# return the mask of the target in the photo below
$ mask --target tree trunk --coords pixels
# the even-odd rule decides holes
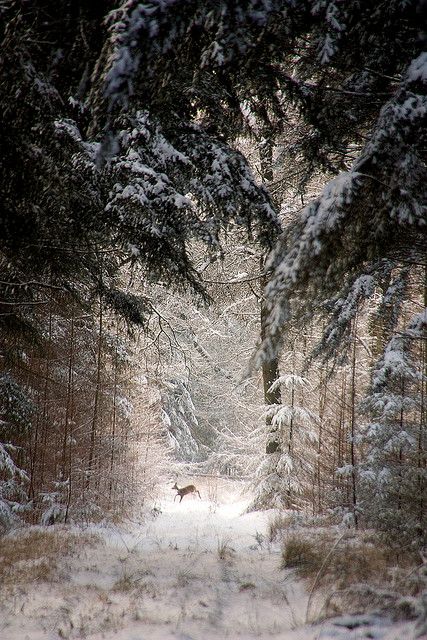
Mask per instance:
[[[322,495],[323,494],[322,487],[322,471],[321,460],[323,445],[323,421],[324,419],[328,388],[327,383],[327,376],[323,376],[323,372],[321,371],[319,385],[319,412],[318,435],[317,457],[316,472],[317,496],[317,513],[320,514],[323,508]],[[313,506],[313,510],[315,513],[314,504]]]
[[[356,315],[353,327],[353,343],[351,369],[351,383],[350,406],[350,462],[352,470],[351,477],[351,502],[355,528],[358,529],[357,496],[356,463],[355,439],[356,431],[356,418],[355,414],[356,400],[356,349],[357,327],[357,313]]]
[[[72,312],[70,327],[70,347],[67,392],[67,400],[65,422],[63,445],[63,459],[62,463],[63,469],[63,477],[65,478],[68,472],[67,500],[64,521],[66,523],[68,519],[69,510],[71,502],[72,492],[72,444],[73,440],[72,431],[72,426],[74,402],[74,333],[75,326],[74,314],[74,309]]]
[[[262,376],[264,397],[264,401],[267,406],[281,404],[281,396],[280,387],[271,391],[271,386],[279,378],[279,359],[277,355],[273,358],[263,362],[262,369]],[[267,137],[261,142],[260,151],[260,160],[262,181],[267,185],[272,182],[273,178],[272,160],[273,158],[273,146],[271,140]],[[280,437],[277,428],[272,426],[272,419],[271,415],[267,415],[266,421],[267,433],[266,454],[276,453],[281,451],[281,446]],[[266,336],[266,323],[267,311],[265,305],[264,292],[268,282],[268,277],[264,275],[261,279],[261,310],[260,312],[261,336],[262,341]],[[260,269],[263,273],[265,265],[265,256],[260,258]]]
[[[30,473],[30,484],[29,497],[35,498],[36,474],[37,472],[37,486],[43,490],[45,469],[45,457],[47,450],[47,424],[49,417],[49,382],[52,353],[52,324],[53,320],[52,313],[52,299],[49,306],[48,337],[45,359],[43,397],[41,417],[37,419],[33,455]],[[40,450],[40,460],[38,459],[39,455]]]
[[[421,383],[420,423],[418,438],[418,459],[417,464],[418,468],[419,498],[419,520],[422,529],[425,517],[425,478],[424,471],[427,461],[425,450],[425,432],[427,424],[427,403],[426,399],[427,393],[427,335],[424,335],[421,345],[421,375],[422,373]],[[427,264],[424,268],[424,306],[427,310]]]
[[[66,409],[64,423],[62,450],[62,474],[64,478],[66,477],[67,467],[67,446],[69,439],[69,428],[72,400],[73,375],[74,359],[74,316],[72,313],[70,325],[70,344],[68,368],[67,393],[66,402]]]
[[[113,493],[113,474],[115,466],[116,429],[117,413],[117,400],[118,378],[118,346],[116,342],[116,345],[114,360],[114,369],[113,392],[113,403],[112,422],[111,441],[110,462],[109,497],[109,507],[111,504]],[[118,340],[118,324],[116,330],[116,341]]]
[[[264,398],[264,402],[268,406],[281,404],[281,395],[280,386],[272,390],[271,388],[273,384],[278,378],[280,374],[279,369],[278,357],[263,362],[262,367],[262,378]],[[266,422],[268,436],[266,446],[266,454],[276,453],[281,450],[280,437],[276,426],[272,426],[272,416],[267,413]],[[261,339],[265,339],[265,320],[266,314],[263,296],[261,298]],[[264,276],[261,281],[261,286],[264,290],[267,280]],[[263,269],[263,259],[261,259],[261,264]]]
[[[100,393],[101,383],[101,364],[103,328],[103,312],[102,301],[100,298],[99,320],[97,354],[97,362],[96,379],[93,411],[90,436],[90,441],[88,465],[88,472],[86,482],[86,488],[89,488],[94,471],[95,444],[99,414]]]

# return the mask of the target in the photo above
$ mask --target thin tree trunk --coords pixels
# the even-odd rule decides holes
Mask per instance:
[[[342,372],[341,387],[340,409],[339,412],[338,437],[337,450],[337,463],[336,465],[338,468],[343,466],[343,462],[345,454],[344,436],[345,428],[345,412],[346,406],[347,388],[346,371],[344,368]]]
[[[263,362],[262,367],[262,379],[263,385],[264,401],[267,406],[281,405],[281,392],[279,387],[272,390],[271,388],[274,382],[278,379],[280,374],[279,369],[278,357]],[[280,434],[277,426],[272,426],[272,416],[267,414],[266,420],[267,434],[266,453],[270,454],[282,451],[281,450]],[[266,314],[263,297],[262,295],[261,300],[261,339],[264,340],[266,333],[265,322]],[[266,278],[262,278],[261,285],[263,289],[266,284]]]
[[[327,378],[323,379],[323,373],[321,372],[319,385],[320,389],[319,402],[319,422],[318,435],[317,458],[316,470],[317,490],[317,512],[319,515],[322,511],[322,499],[321,476],[321,460],[323,441],[323,422],[325,410],[327,393]]]
[[[52,337],[52,326],[53,322],[52,311],[52,300],[49,306],[48,336],[45,360],[43,396],[42,413],[40,418],[37,422],[37,432],[35,436],[34,454],[30,478],[30,489],[34,497],[35,489],[35,475],[38,462],[37,458],[40,451],[38,486],[42,489],[44,484],[45,464],[45,458],[47,447],[47,424],[49,413],[49,381],[51,361]]]
[[[74,308],[71,315],[70,336],[70,346],[68,374],[67,393],[67,400],[65,422],[63,445],[63,472],[64,478],[68,474],[67,500],[64,521],[66,523],[68,519],[69,509],[71,504],[72,490],[72,443],[73,439],[72,432],[73,408],[74,404],[74,331],[75,327],[74,314]]]
[[[357,327],[357,313],[355,316],[353,328],[353,343],[351,369],[351,384],[350,407],[350,461],[352,470],[351,477],[351,486],[352,508],[355,528],[358,529],[357,496],[356,460],[355,442],[356,430],[356,418],[355,414],[356,398],[356,349]]]
[[[418,457],[417,464],[418,468],[419,498],[419,521],[421,526],[421,530],[423,530],[425,506],[424,502],[425,498],[425,484],[424,471],[427,461],[424,442],[425,438],[425,431],[427,424],[427,404],[426,400],[427,382],[427,335],[424,335],[421,345],[421,360],[422,364],[421,369],[422,376],[421,381],[420,424],[418,438]],[[427,310],[427,264],[424,269],[424,306]]]
[[[264,397],[264,401],[267,406],[281,404],[281,397],[280,386],[271,391],[271,386],[279,377],[279,360],[278,355],[262,363],[262,376]],[[272,167],[273,155],[273,146],[270,139],[266,136],[261,143],[260,148],[260,160],[262,181],[267,185],[273,181],[273,171]],[[266,422],[267,434],[266,453],[271,454],[276,453],[281,451],[280,435],[277,427],[272,427],[272,417],[267,414]],[[266,287],[268,283],[268,277],[264,275],[261,279],[261,309],[260,314],[261,332],[261,339],[264,340],[266,336],[266,324],[267,312],[265,304],[264,293]],[[260,269],[263,273],[265,265],[265,256],[260,258]]]
[[[97,353],[97,365],[95,389],[93,413],[91,424],[90,441],[88,465],[88,473],[86,481],[86,488],[89,488],[94,471],[95,446],[98,422],[99,418],[99,405],[100,399],[101,377],[102,343],[103,333],[103,311],[102,300],[100,300],[98,336]]]
[[[293,451],[293,444],[294,418],[295,396],[295,386],[294,377],[293,377],[291,387],[291,414],[289,426],[288,453],[291,455]],[[292,364],[292,376],[296,376],[295,375],[295,355],[294,344],[292,347],[293,351]]]
[[[117,398],[118,376],[118,347],[116,343],[116,347],[114,361],[114,369],[113,392],[113,401],[112,424],[111,441],[110,464],[109,496],[109,506],[111,504],[113,489],[113,474],[115,462],[116,432],[117,406]],[[118,326],[117,324],[116,335],[116,340],[118,340]]]
[[[69,427],[71,408],[71,399],[73,380],[74,354],[74,313],[72,312],[70,327],[70,345],[68,367],[67,393],[66,402],[66,409],[64,423],[64,428],[62,448],[62,472],[64,479],[66,475],[67,463],[67,447],[69,435]]]

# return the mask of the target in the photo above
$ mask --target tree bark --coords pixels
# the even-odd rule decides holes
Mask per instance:
[[[350,461],[352,470],[351,477],[351,498],[353,515],[355,528],[358,529],[357,496],[356,461],[355,441],[356,427],[356,417],[355,413],[356,407],[356,350],[357,328],[357,313],[355,316],[353,328],[353,343],[351,369],[351,384],[350,407]]]
[[[99,320],[97,354],[97,364],[95,390],[93,411],[90,436],[90,441],[88,467],[88,473],[86,483],[86,488],[89,488],[94,470],[95,445],[99,413],[99,408],[101,384],[101,364],[103,328],[103,312],[102,301],[100,298]]]
[[[281,404],[281,395],[280,386],[271,391],[272,384],[278,379],[280,374],[279,367],[279,359],[277,355],[275,357],[263,362],[262,367],[262,377],[264,397],[264,401],[267,406],[277,405]],[[270,138],[265,137],[261,143],[260,150],[260,160],[262,181],[267,185],[273,181],[273,170],[272,166],[273,154],[273,145]],[[272,426],[272,416],[267,414],[266,421],[267,432],[266,453],[271,454],[276,453],[281,451],[281,446],[280,437],[277,427]],[[261,336],[262,341],[266,336],[266,324],[267,312],[265,304],[264,292],[268,282],[268,277],[264,275],[261,279],[261,308],[260,312]],[[260,266],[261,274],[264,270],[265,264],[265,258],[263,255],[260,260]]]
[[[75,329],[74,308],[71,315],[70,332],[70,347],[67,392],[67,400],[65,422],[63,445],[63,475],[65,479],[68,471],[68,482],[66,507],[64,519],[64,523],[67,522],[71,503],[72,491],[72,445],[73,439],[72,430],[72,426],[74,403],[74,346],[74,331]]]

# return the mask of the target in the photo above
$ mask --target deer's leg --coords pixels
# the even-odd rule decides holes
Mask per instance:
[[[184,495],[183,493],[180,497],[180,503],[182,500]]]
[[[199,491],[197,489],[196,492],[198,493],[200,500],[201,498],[201,496]]]

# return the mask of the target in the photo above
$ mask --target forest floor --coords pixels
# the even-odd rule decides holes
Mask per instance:
[[[267,531],[272,512],[243,513],[248,502],[239,492],[240,484],[225,481],[221,483],[200,483],[201,499],[192,495],[173,502],[174,492],[165,486],[163,498],[158,500],[149,518],[123,526],[93,527],[84,530],[64,527],[34,528],[7,536],[0,545],[0,566],[14,551],[17,556],[0,578],[0,640],[57,640],[61,639],[116,640],[220,640],[224,639],[349,640],[372,638],[379,640],[399,640],[413,637],[413,623],[396,623],[374,616],[343,616],[322,623],[306,624],[319,619],[325,596],[320,592],[310,599],[307,585],[297,578],[293,571],[280,569],[281,548],[268,541]],[[42,552],[36,553],[37,544],[42,546]]]

